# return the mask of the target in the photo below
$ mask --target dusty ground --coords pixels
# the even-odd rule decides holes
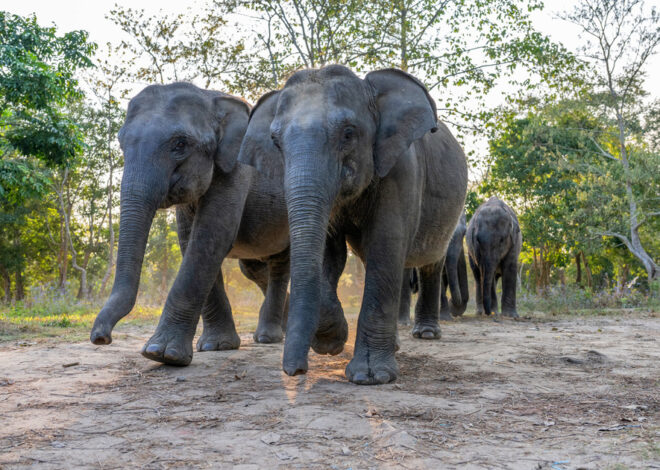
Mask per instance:
[[[242,468],[500,468],[545,469],[660,468],[660,317],[640,314],[555,320],[496,321],[471,318],[443,324],[443,340],[435,342],[412,340],[407,329],[401,332],[402,348],[398,356],[402,374],[397,384],[365,388],[347,383],[343,373],[353,347],[335,358],[311,354],[310,374],[292,379],[280,373],[281,345],[256,345],[244,334],[240,351],[199,353],[188,368],[161,366],[143,358],[138,353],[149,331],[125,328],[108,348],[82,342],[77,344],[17,342],[0,344],[0,467],[5,468]]]

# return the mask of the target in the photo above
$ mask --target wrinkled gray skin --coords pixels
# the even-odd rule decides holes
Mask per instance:
[[[477,314],[484,314],[497,313],[497,307],[496,284],[498,279],[502,277],[502,289],[501,310],[503,315],[511,317],[518,317],[516,309],[516,287],[517,263],[522,244],[522,238],[517,217],[511,208],[496,197],[491,197],[488,201],[481,205],[474,214],[467,228],[466,236],[470,265],[474,275],[476,286],[476,294]]]
[[[256,341],[269,343],[283,340],[282,325],[289,277],[289,240],[287,214],[282,185],[283,168],[280,159],[261,163],[270,166],[275,177],[262,176],[249,166],[235,164],[248,121],[250,108],[242,101],[224,93],[203,90],[186,83],[149,86],[131,100],[119,138],[125,160],[121,191],[121,220],[116,274],[112,293],[96,319],[91,334],[91,341],[96,344],[110,344],[113,326],[131,310],[135,302],[148,232],[157,209],[176,206],[178,231],[183,257],[180,269],[169,294],[157,330],[143,348],[142,354],[149,359],[173,365],[188,365],[193,358],[192,341],[200,313],[204,322],[204,331],[197,345],[198,351],[239,348],[240,340],[236,332],[222,279],[221,264],[225,257],[241,258],[241,270],[260,286],[265,295],[255,336]]]
[[[463,243],[466,230],[466,221],[464,211],[455,229],[448,247],[442,273],[442,281],[440,293],[440,310],[439,319],[447,321],[452,320],[454,316],[460,316],[465,312],[469,298],[467,271]],[[408,326],[410,319],[410,312],[411,294],[416,293],[419,287],[417,269],[409,269],[404,272],[399,315],[399,324]],[[448,287],[451,294],[451,302],[447,299],[446,291]]]
[[[415,319],[415,332],[424,337],[439,338],[438,303],[444,254],[463,207],[467,183],[467,169],[465,157],[459,145],[444,125],[437,122],[435,105],[422,84],[412,76],[394,69],[372,72],[362,80],[345,67],[334,65],[317,70],[305,70],[295,73],[282,89],[261,100],[255,107],[238,160],[254,165],[252,147],[266,148],[283,159],[285,170],[284,186],[291,238],[291,298],[283,358],[283,370],[291,376],[308,370],[308,353],[317,325],[322,324],[329,333],[337,322],[329,314],[320,314],[319,295],[323,270],[322,261],[327,229],[344,236],[366,266],[366,277],[353,357],[346,369],[347,379],[358,384],[381,384],[397,379],[398,367],[395,359],[397,320],[404,268],[420,267],[420,295],[422,308]]]

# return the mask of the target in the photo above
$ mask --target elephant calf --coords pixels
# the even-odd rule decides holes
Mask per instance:
[[[479,207],[468,224],[466,235],[470,265],[473,272],[476,284],[476,292],[477,314],[497,312],[496,284],[498,279],[502,277],[502,314],[511,317],[518,317],[516,309],[516,295],[517,263],[522,244],[522,238],[517,217],[513,210],[506,204],[496,197],[492,197]]]
[[[439,338],[438,307],[442,267],[447,247],[464,205],[467,185],[467,165],[463,150],[445,126],[437,121],[435,104],[422,83],[408,73],[392,69],[374,71],[361,79],[345,67],[334,65],[317,70],[301,70],[292,75],[282,89],[260,100],[253,112],[238,160],[259,167],[254,149],[266,149],[284,164],[284,188],[291,238],[291,299],[282,367],[288,375],[304,373],[308,370],[308,352],[318,325],[328,324],[320,304],[319,291],[325,271],[323,259],[327,231],[344,237],[365,266],[365,287],[359,316],[353,357],[346,369],[347,378],[357,384],[383,384],[397,379],[398,367],[395,357],[397,320],[404,269],[419,267],[421,308],[413,329],[423,337]]]

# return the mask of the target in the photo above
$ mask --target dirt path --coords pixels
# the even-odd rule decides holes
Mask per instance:
[[[353,347],[336,358],[312,354],[308,376],[288,378],[280,370],[282,345],[257,345],[245,334],[239,351],[196,354],[189,368],[162,367],[141,357],[138,351],[148,336],[134,331],[105,348],[86,344],[0,344],[0,468],[85,468],[353,468],[500,468],[545,469],[660,468],[660,318],[648,317],[594,317],[548,322],[479,320],[471,318],[443,325],[443,339],[435,343],[411,339],[408,329],[401,332],[402,348],[398,358],[402,373],[398,383],[371,388],[348,384],[343,373]]]

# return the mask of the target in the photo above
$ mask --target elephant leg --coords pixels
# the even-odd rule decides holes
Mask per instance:
[[[142,349],[143,356],[156,361],[168,364],[184,366],[191,362],[193,354],[192,342],[200,314],[213,287],[218,278],[223,260],[231,248],[239,226],[249,183],[236,172],[215,176],[210,188],[198,203],[180,268],[169,294],[158,325],[155,332]]]
[[[253,338],[255,342],[266,343],[273,343],[280,342],[283,337],[281,325],[281,319],[282,313],[275,313],[274,318],[270,318],[273,313],[271,303],[269,296],[269,266],[268,262],[254,259],[240,259],[239,266],[242,273],[259,287],[265,297],[260,308],[257,328],[253,334]]]
[[[401,325],[410,325],[410,308],[412,292],[411,289],[411,283],[412,269],[405,269],[403,275],[403,279],[401,287],[400,307],[399,310],[398,323]]]
[[[499,279],[500,276],[496,274],[495,276],[494,274],[493,280],[491,284],[491,298],[492,312],[497,315],[499,313],[498,309],[497,292],[496,294],[497,287],[497,283]]]
[[[274,343],[281,342],[283,338],[283,333],[284,311],[287,300],[287,290],[289,279],[289,251],[287,250],[280,254],[270,257],[266,264],[266,272],[267,284],[264,290],[265,299],[260,309],[259,321],[257,329],[253,335],[255,342],[264,343]],[[263,270],[257,275],[263,278]],[[259,281],[263,284],[263,280]]]
[[[225,292],[222,271],[220,270],[203,307],[202,311],[203,331],[197,343],[197,350],[201,352],[205,351],[220,350],[229,350],[238,349],[240,345],[240,338],[237,334],[229,301]]]
[[[470,256],[469,261],[470,265],[475,281],[476,305],[476,315],[484,315],[483,296],[483,290],[481,272],[479,267]]]
[[[222,278],[221,270],[202,309],[203,331],[197,343],[197,351],[225,350],[238,349],[240,345],[240,339],[236,331],[232,315],[231,307],[226,295]],[[194,207],[190,205],[179,205],[176,210],[177,230],[181,252],[184,256],[187,247],[194,218]]]
[[[442,281],[442,272],[444,261],[427,265],[420,268],[420,292],[415,311],[415,319],[412,334],[415,338],[426,339],[439,339],[441,335],[438,320],[440,289]]]
[[[452,305],[451,310],[452,315],[457,316],[461,316],[465,312],[469,298],[469,291],[467,269],[465,261],[465,256],[463,248],[461,248],[457,265],[457,271],[461,296],[461,306],[458,308]]]
[[[502,309],[502,314],[509,317],[516,318],[519,316],[516,309],[517,268],[517,263],[518,253],[513,254],[509,254],[505,259],[503,263],[502,274]]]
[[[348,338],[348,325],[341,304],[337,295],[338,282],[344,269],[347,257],[347,249],[344,235],[330,231],[326,241],[323,268],[323,277],[321,281],[321,301],[319,323],[315,334],[311,342],[311,347],[316,353],[334,355],[341,353]]]
[[[392,233],[398,229],[402,230],[409,225],[405,219],[406,212],[401,208],[394,210],[400,202],[384,197],[372,213],[369,234],[360,238],[360,250],[364,257],[365,265],[365,283],[362,302],[359,316],[353,357],[346,368],[346,375],[349,381],[358,384],[382,384],[394,381],[398,376],[399,370],[395,355],[397,343],[397,319],[400,302],[400,297],[406,251],[404,233]]]
[[[440,289],[440,312],[439,316],[440,320],[447,321],[452,320],[451,312],[449,303],[448,298],[446,294],[448,286],[448,278],[446,270],[446,267],[443,267],[442,272],[441,284]]]

